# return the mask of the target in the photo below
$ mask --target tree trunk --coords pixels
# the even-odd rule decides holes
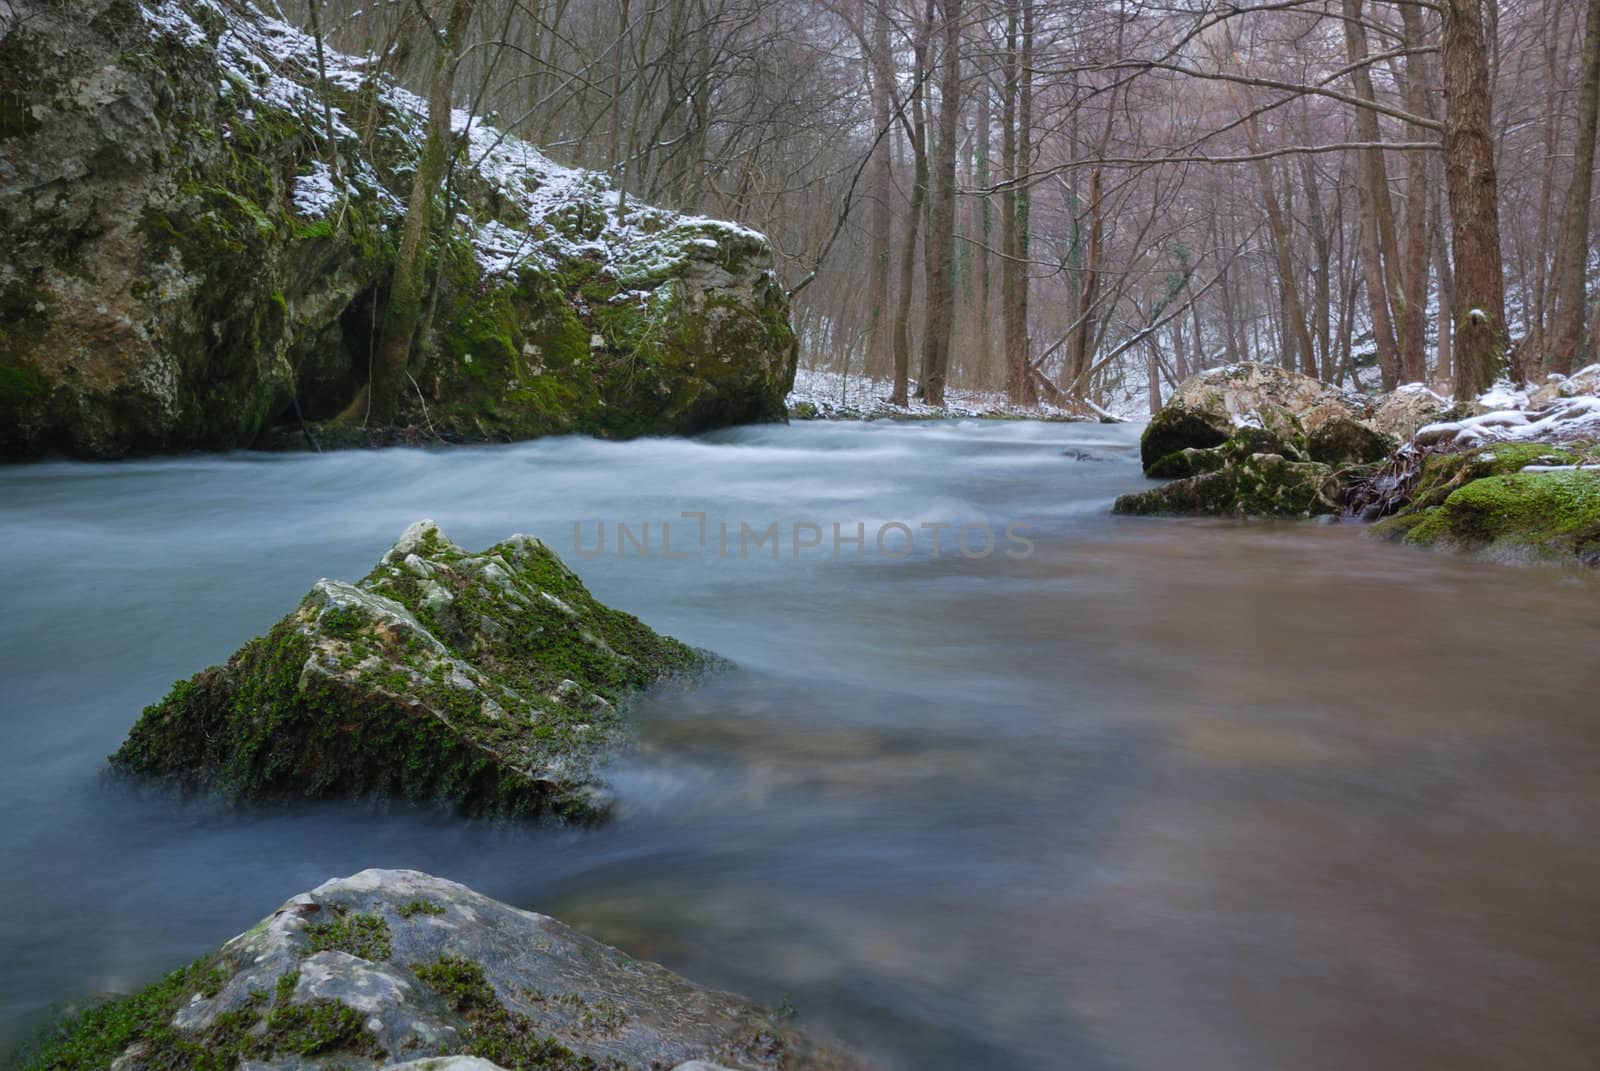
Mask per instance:
[[[1456,306],[1456,399],[1470,400],[1490,386],[1505,364],[1507,341],[1496,171],[1493,153],[1492,111],[1484,26],[1478,0],[1444,0],[1442,46],[1446,108],[1444,143],[1446,185],[1451,217]]]
[[[957,136],[961,97],[960,57],[963,0],[944,0],[942,18],[944,37],[940,76],[940,102],[935,185],[927,246],[927,310],[923,348],[923,375],[921,385],[925,402],[942,407],[950,358],[950,345],[954,314],[954,288],[953,279]]]
[[[1394,322],[1404,319],[1403,296],[1392,275],[1398,273],[1400,263],[1394,235],[1393,216],[1382,152],[1376,149],[1363,151],[1357,173],[1362,208],[1364,280],[1367,291],[1383,389],[1389,390],[1398,384],[1401,362]],[[1343,0],[1344,26],[1352,87],[1359,98],[1370,101],[1376,99],[1369,69],[1363,62],[1369,57],[1361,0]],[[1377,114],[1367,107],[1354,108],[1354,124],[1361,141],[1376,143],[1382,139]]]
[[[407,372],[416,332],[423,315],[434,198],[447,169],[452,140],[451,117],[454,78],[463,36],[476,0],[453,0],[441,38],[434,42],[429,83],[427,124],[424,143],[412,182],[401,241],[378,346],[374,358],[364,416],[386,424],[394,420]],[[342,416],[347,419],[355,417],[354,406]]]
[[[1407,154],[1404,258],[1401,267],[1404,315],[1399,342],[1402,378],[1409,383],[1420,383],[1426,380],[1426,308],[1429,278],[1429,259],[1427,235],[1427,156],[1419,151]],[[1405,98],[1407,109],[1419,116],[1427,114],[1425,54],[1419,51],[1405,57]],[[1403,0],[1398,5],[1401,13],[1406,48],[1421,50],[1425,45],[1422,10],[1414,3]],[[1415,128],[1419,134],[1426,135],[1426,129]]]
[[[1562,218],[1553,337],[1548,365],[1551,372],[1568,374],[1583,361],[1584,330],[1586,319],[1586,284],[1597,116],[1600,112],[1600,0],[1589,0],[1583,50],[1583,76],[1578,107],[1573,170]]]
[[[882,67],[890,63],[888,13],[881,4],[875,16],[873,34],[874,49],[878,51],[880,69],[869,69],[875,131],[880,138],[871,163],[872,213],[870,225],[867,350],[865,366],[870,377],[882,377],[892,366],[891,320],[888,314],[893,182],[891,154],[892,91]]]
[[[895,371],[890,403],[904,408],[909,402],[909,372],[911,355],[910,322],[915,282],[917,240],[929,183],[925,110],[923,105],[927,50],[926,41],[932,25],[933,0],[929,0],[927,12],[913,45],[912,89],[910,103],[912,119],[910,137],[913,156],[913,181],[900,262],[900,273],[894,337]]]

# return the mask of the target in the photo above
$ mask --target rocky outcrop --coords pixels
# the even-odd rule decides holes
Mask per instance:
[[[1341,476],[1384,460],[1396,444],[1369,421],[1373,406],[1365,399],[1330,388],[1307,376],[1262,364],[1240,364],[1203,372],[1183,382],[1141,437],[1141,457],[1147,476],[1175,481],[1158,488],[1119,497],[1113,511],[1122,514],[1189,514],[1237,516],[1302,517],[1340,513]]]
[[[1242,427],[1262,428],[1285,441],[1301,440],[1331,419],[1364,420],[1370,411],[1366,400],[1328,386],[1311,377],[1266,364],[1242,363],[1201,372],[1182,382],[1148,426],[1141,440],[1141,459],[1147,470],[1167,454],[1186,448],[1205,448],[1220,445]]]
[[[297,413],[315,427],[346,410],[362,391],[383,312],[408,184],[422,136],[422,103],[350,56],[329,55],[327,83],[319,83],[312,40],[247,3],[212,0],[18,0],[0,9],[0,323],[0,459],[59,454],[97,458],[158,451],[304,443]],[[735,422],[782,419],[796,352],[767,240],[736,225],[690,218],[620,199],[601,176],[558,167],[524,143],[458,112],[462,151],[454,173],[452,230],[439,236],[435,290],[397,425],[378,429],[353,420],[324,432],[326,443],[406,439],[507,440],[564,431],[614,436],[691,432]]]
[[[362,1071],[383,1067],[421,1071],[489,1071],[494,1068],[558,1071],[778,1071],[851,1071],[864,1065],[790,1027],[783,1018],[734,995],[702,988],[655,964],[632,959],[549,918],[489,899],[459,884],[410,870],[367,870],[294,897],[266,919],[213,953],[125,1000],[99,1006],[64,1025],[27,1066],[63,1071],[246,1067],[256,1071]]]
[[[592,820],[609,806],[595,767],[622,735],[621,705],[633,693],[671,675],[701,671],[713,658],[654,632],[632,616],[600,604],[548,546],[521,534],[474,555],[451,543],[430,520],[414,523],[367,577],[356,583],[321,579],[296,610],[220,665],[177,684],[163,701],[147,709],[111,760],[114,770],[240,801],[370,796],[452,806],[468,813]]]

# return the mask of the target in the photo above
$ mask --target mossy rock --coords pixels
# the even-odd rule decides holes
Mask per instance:
[[[295,896],[261,922],[208,956],[127,998],[106,1003],[60,1023],[22,1056],[22,1071],[237,1071],[240,1066],[318,1071],[381,1067],[428,1071],[482,1071],[491,1064],[512,1071],[655,1071],[696,1061],[757,1071],[862,1071],[863,1065],[831,1045],[795,1030],[772,1012],[737,996],[700,987],[658,965],[634,959],[544,916],[501,903],[456,883],[414,871],[367,870]],[[329,947],[317,935],[356,922],[385,934],[384,943]]]
[[[1421,518],[1406,531],[1403,542],[1411,545],[1438,546],[1473,552],[1496,560],[1574,562],[1591,566],[1600,565],[1600,470],[1559,470],[1491,476],[1473,481],[1450,494],[1440,506],[1415,515]]]
[[[1428,509],[1441,504],[1455,491],[1475,481],[1489,477],[1515,473],[1530,465],[1565,465],[1575,463],[1581,455],[1568,448],[1539,443],[1501,442],[1459,453],[1431,454],[1424,459],[1406,512]]]
[[[1195,449],[1191,447],[1167,455],[1146,468],[1146,476],[1159,479],[1183,479],[1219,470],[1229,464],[1230,458],[1223,452],[1224,448]]]
[[[464,552],[427,521],[412,525],[372,572],[357,584],[321,580],[295,611],[221,665],[178,683],[164,700],[146,710],[111,760],[113,769],[242,802],[327,797],[391,798],[448,805],[467,813],[590,820],[604,814],[607,804],[595,766],[617,744],[623,727],[619,707],[634,693],[668,676],[701,671],[712,658],[656,633],[632,616],[600,604],[545,544],[517,535],[477,555]]]
[[[1157,515],[1161,514],[1251,517],[1304,517],[1340,513],[1338,498],[1339,486],[1331,468],[1317,463],[1291,461],[1276,454],[1257,454],[1215,471],[1174,481],[1148,491],[1121,496],[1114,502],[1113,513],[1129,515]]]
[[[1364,533],[1367,538],[1384,542],[1399,543],[1404,541],[1411,530],[1421,523],[1429,516],[1430,512],[1426,510],[1399,514],[1383,518],[1370,525]]]
[[[1186,449],[1205,449],[1222,445],[1229,437],[1227,432],[1218,427],[1217,423],[1205,414],[1174,404],[1169,404],[1154,416],[1142,434],[1140,442],[1140,457],[1147,474],[1156,463],[1169,456]]]
[[[1381,462],[1391,454],[1397,444],[1365,423],[1351,419],[1336,417],[1322,423],[1306,437],[1306,453],[1307,459],[1337,467],[1371,464]]]

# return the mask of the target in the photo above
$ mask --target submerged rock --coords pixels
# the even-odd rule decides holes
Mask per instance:
[[[326,81],[319,80],[315,41],[245,0],[13,0],[0,18],[0,381],[0,460],[57,454],[87,457],[305,443],[297,413],[315,426],[345,411],[363,390],[383,313],[424,123],[421,101],[377,73],[385,66],[328,51]],[[425,439],[504,441],[572,431],[613,437],[694,432],[731,423],[783,419],[797,351],[769,242],[750,229],[630,202],[624,216],[604,175],[560,167],[520,140],[474,120],[455,171],[453,230],[436,235],[436,296],[393,427],[342,424],[323,433],[326,445]]]
[[[1330,467],[1320,463],[1291,461],[1277,454],[1253,454],[1216,470],[1174,481],[1150,490],[1121,496],[1114,502],[1113,513],[1129,515],[1178,514],[1248,517],[1305,517],[1340,513],[1338,481]]]
[[[367,577],[356,583],[321,579],[293,613],[220,665],[177,684],[162,702],[147,708],[111,761],[113,769],[243,801],[331,797],[376,797],[452,805],[468,813],[586,819],[603,814],[608,805],[594,768],[623,732],[618,707],[632,693],[668,676],[702,669],[712,657],[652,631],[638,619],[600,604],[548,546],[521,534],[474,555],[451,543],[431,520],[414,523]]]
[[[444,879],[406,870],[367,870],[294,897],[252,929],[131,998],[92,1009],[66,1025],[24,1066],[55,1071],[154,1071],[179,1067],[295,1071],[389,1068],[413,1071],[487,1071],[497,1068],[555,1071],[701,1071],[707,1066],[755,1071],[851,1071],[864,1065],[787,1025],[781,1017],[734,995],[700,987],[658,965],[630,958],[543,915],[511,907]]]

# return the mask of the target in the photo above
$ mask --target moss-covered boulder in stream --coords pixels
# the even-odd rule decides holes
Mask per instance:
[[[1545,561],[1600,565],[1600,469],[1569,469],[1526,471],[1472,480],[1449,494],[1442,504],[1385,521],[1387,534],[1410,545],[1446,547],[1508,562]]]
[[[177,684],[165,699],[146,710],[111,760],[114,769],[243,802],[328,797],[373,797],[452,805],[468,813],[589,819],[603,814],[607,805],[595,766],[620,741],[620,706],[633,693],[664,678],[704,669],[711,657],[654,632],[636,618],[600,604],[547,545],[519,535],[477,554],[451,544],[431,521],[413,524],[370,574],[357,584],[321,579],[296,610],[221,665]]]
[[[1306,517],[1339,513],[1338,482],[1330,466],[1312,462],[1292,461],[1276,454],[1252,454],[1212,471],[1187,478],[1174,480],[1151,490],[1124,495],[1116,500],[1112,512],[1127,515],[1199,515],[1245,517]]]
[[[319,79],[315,41],[245,0],[14,0],[0,15],[0,371],[0,460],[55,454],[89,457],[258,445],[304,446],[300,415],[316,430],[360,397],[383,316],[410,182],[423,136],[422,102],[377,73],[383,65],[328,52],[326,80]],[[437,232],[428,327],[419,338],[397,421],[382,428],[357,419],[321,431],[326,445],[428,440],[502,441],[570,431],[612,436],[693,432],[730,423],[782,419],[797,350],[766,238],[734,224],[683,216],[619,197],[604,176],[558,166],[525,143],[460,112],[449,230]]]
[[[130,997],[97,1006],[60,1026],[21,1062],[26,1071],[233,1071],[237,1068],[290,1071],[369,1071],[381,1067],[414,1071],[696,1071],[721,1067],[759,1071],[859,1071],[866,1066],[825,1042],[795,1030],[779,1015],[731,994],[700,987],[656,964],[633,959],[550,918],[490,899],[462,885],[415,871],[366,870],[295,896],[259,924],[197,961]]]

